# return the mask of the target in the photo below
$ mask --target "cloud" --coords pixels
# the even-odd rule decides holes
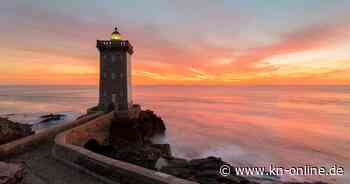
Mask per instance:
[[[220,7],[213,5],[214,10],[207,9],[203,6],[200,10],[202,15],[209,18],[201,18],[191,26],[187,23],[173,25],[156,22],[135,23],[129,20],[115,19],[120,25],[120,30],[125,38],[129,39],[134,46],[136,51],[133,58],[134,71],[135,77],[140,78],[145,77],[152,80],[171,81],[238,81],[251,80],[257,78],[262,80],[271,73],[278,70],[280,66],[263,62],[267,59],[288,54],[309,51],[313,51],[334,46],[348,38],[350,31],[348,23],[324,23],[317,25],[307,25],[300,29],[273,36],[280,36],[277,41],[266,43],[245,49],[234,39],[237,34],[236,30],[240,25],[240,16],[230,14],[226,11],[218,11]],[[104,22],[99,23],[83,19],[57,11],[53,11],[26,3],[18,3],[6,2],[4,6],[9,9],[1,8],[12,18],[11,22],[0,28],[3,33],[0,37],[4,45],[15,54],[10,59],[27,62],[32,65],[53,62],[54,66],[65,67],[82,65],[82,70],[85,70],[83,66],[98,67],[98,52],[95,47],[95,39],[109,39],[109,33],[114,25]],[[194,11],[191,9],[181,9],[188,4],[183,1],[175,1],[176,9],[184,11]],[[228,39],[224,44],[214,44],[215,39],[224,37]],[[225,30],[226,26],[232,35],[221,35],[221,30]],[[0,53],[1,59],[10,57]],[[79,74],[78,68],[73,69]],[[218,21],[221,26],[216,26]],[[192,31],[186,34],[188,30]],[[255,34],[250,36],[254,38]],[[42,59],[39,63],[40,56]],[[56,71],[60,71],[59,67]]]
[[[151,78],[153,79],[162,80],[166,79],[166,77],[160,74],[152,72],[144,71],[140,71],[136,70],[133,74],[134,76],[138,76]]]
[[[276,56],[307,51],[318,50],[327,47],[333,46],[347,38],[348,38],[349,26],[345,25],[337,24],[333,26],[329,25],[316,25],[308,26],[300,30],[290,32],[281,35],[280,41],[261,46],[241,50],[233,48],[239,48],[239,45],[229,45],[226,47],[220,47],[212,45],[202,40],[196,40],[188,43],[188,47],[179,47],[171,42],[160,37],[161,33],[160,29],[151,33],[140,34],[136,39],[136,44],[141,43],[138,47],[140,51],[137,55],[137,60],[154,61],[170,64],[169,66],[185,70],[186,66],[190,65],[203,70],[212,74],[216,74],[224,72],[243,72],[247,73],[266,72],[277,70],[279,66],[267,65],[260,65],[263,60],[269,58]],[[140,41],[145,34],[149,41],[153,41],[153,44]]]
[[[291,32],[283,35],[280,42],[275,43],[265,46],[247,49],[248,50],[242,51],[241,55],[236,58],[237,62],[233,63],[233,65],[238,66],[242,69],[254,69],[257,64],[258,63],[267,58],[280,55],[305,51],[316,50],[334,45],[348,37],[350,28],[348,25],[313,25],[304,28],[304,29]]]

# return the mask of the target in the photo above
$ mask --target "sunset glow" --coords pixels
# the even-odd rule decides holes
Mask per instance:
[[[185,1],[181,0],[171,1],[156,0],[138,2],[137,6],[132,2],[106,1],[102,4],[94,1],[73,1],[19,1],[15,0],[2,2],[0,8],[1,38],[0,57],[0,84],[98,84],[98,53],[96,47],[96,39],[109,39],[114,26],[118,26],[123,38],[131,41],[136,51],[133,57],[133,84],[194,84],[198,85],[215,84],[225,85],[246,84],[350,84],[350,42],[349,1],[285,1],[281,2],[253,1],[219,1],[199,0]]]

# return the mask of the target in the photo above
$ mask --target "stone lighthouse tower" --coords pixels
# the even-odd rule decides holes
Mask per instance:
[[[129,110],[133,103],[132,98],[131,70],[131,56],[133,53],[133,48],[129,41],[123,39],[121,35],[115,27],[115,30],[112,34],[110,40],[97,40],[97,47],[100,53],[100,70],[99,93],[99,107],[103,110],[107,111],[113,109],[122,111]]]

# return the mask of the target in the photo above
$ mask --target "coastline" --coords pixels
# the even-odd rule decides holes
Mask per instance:
[[[198,180],[203,184],[214,184],[216,183],[214,178],[219,181],[227,181],[224,183],[244,183],[248,184],[259,183],[282,184],[325,184],[327,183],[323,182],[283,182],[277,178],[255,177],[248,177],[236,176],[234,174],[228,178],[222,178],[222,176],[218,175],[217,170],[220,165],[230,165],[227,163],[222,161],[221,158],[210,157],[199,159],[187,160],[171,156],[171,151],[170,145],[166,146],[168,144],[163,144],[145,143],[149,146],[158,145],[153,148],[160,148],[165,155],[159,156],[155,163],[157,168],[152,168],[162,172],[183,178],[192,178],[188,175],[184,174],[181,170],[185,169],[188,174],[188,169],[192,168],[193,170],[198,172],[199,176],[206,178],[205,180]],[[165,131],[165,125],[156,125],[149,126],[141,128],[143,131],[147,131],[149,133],[143,133],[146,137],[139,139],[139,141],[144,140],[147,142],[153,138],[154,136]],[[119,125],[110,131],[118,131],[119,133],[115,134],[117,139],[119,139],[120,133],[124,132],[124,135],[130,137],[130,134],[126,133],[131,130],[125,126],[133,125],[128,122],[124,125],[124,129],[120,129]],[[89,149],[93,151],[110,157],[112,154],[100,152],[101,150],[112,149],[107,147],[102,147],[98,144],[92,144]],[[150,116],[154,118],[146,121],[150,123],[154,121],[159,121],[164,122],[159,117],[152,115]],[[171,170],[167,171],[167,169],[163,170],[162,171],[161,167],[172,168]],[[138,149],[129,150],[129,152],[137,152]],[[160,128],[154,129],[156,127],[161,127],[164,126],[164,128]],[[152,111],[145,111],[152,114]],[[234,166],[230,166],[233,171]],[[136,139],[131,138],[134,142]],[[115,144],[118,145],[118,140]],[[141,164],[140,166],[146,167]],[[62,123],[61,126],[65,126]],[[147,153],[152,153],[152,151]]]

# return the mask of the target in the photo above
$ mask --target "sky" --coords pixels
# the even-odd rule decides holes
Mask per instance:
[[[133,75],[133,83],[143,85],[167,84],[172,85],[225,85],[248,84],[258,85],[263,84],[281,85],[296,84],[306,85],[311,84],[350,84],[350,10],[350,1],[343,0],[218,0],[102,0],[50,1],[46,0],[13,0],[0,2],[0,85],[40,85],[72,85],[81,84],[98,85],[99,57],[96,47],[96,40],[108,40],[115,25],[118,27],[124,38],[129,40],[136,50],[132,57]]]

